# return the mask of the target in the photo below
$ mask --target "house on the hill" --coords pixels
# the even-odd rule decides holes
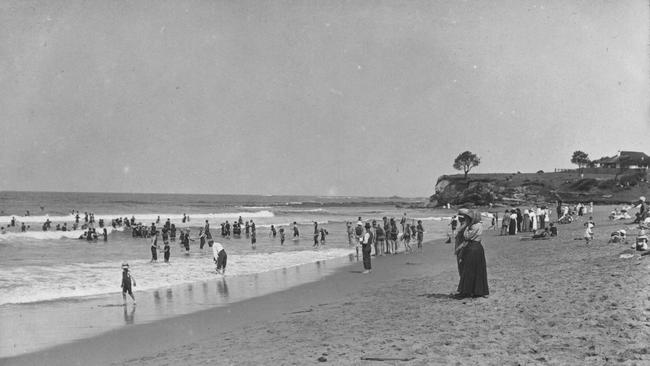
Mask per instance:
[[[618,154],[612,157],[605,157],[591,162],[596,166],[602,168],[629,169],[647,169],[650,164],[650,156],[649,156],[642,152],[626,151],[620,151]]]

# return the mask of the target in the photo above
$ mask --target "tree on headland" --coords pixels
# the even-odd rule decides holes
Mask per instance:
[[[590,160],[587,153],[583,152],[584,151],[576,150],[578,151],[574,151],[571,159],[571,163],[576,164],[580,170],[582,173],[582,169],[590,164]]]
[[[469,171],[474,167],[480,165],[480,157],[473,153],[469,151],[465,151],[459,155],[454,161],[453,167],[458,170],[463,170],[466,180]]]

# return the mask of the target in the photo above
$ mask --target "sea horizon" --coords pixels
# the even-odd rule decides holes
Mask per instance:
[[[397,194],[389,196],[383,195],[339,195],[317,194],[274,194],[252,193],[201,193],[167,192],[130,192],[108,191],[73,191],[51,190],[23,190],[7,189],[5,190],[0,190],[0,194],[3,193],[46,193],[69,194],[121,194],[130,195],[134,194],[155,195],[176,195],[199,196],[249,196],[272,197],[310,197],[333,198],[379,198],[402,199],[418,199],[427,198],[430,196],[411,196],[397,195]]]

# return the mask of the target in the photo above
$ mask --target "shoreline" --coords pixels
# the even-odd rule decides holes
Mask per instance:
[[[499,236],[498,231],[486,230],[483,240],[486,253],[490,294],[488,298],[454,300],[449,297],[459,281],[451,246],[442,239],[427,241],[421,254],[373,258],[373,273],[362,276],[362,263],[356,262],[319,281],[216,309],[212,309],[155,323],[126,327],[103,335],[33,354],[0,361],[6,365],[61,364],[119,364],[143,366],[165,364],[317,364],[323,361],[346,365],[366,365],[377,364],[363,359],[403,359],[405,365],[487,364],[493,365],[542,364],[650,364],[650,297],[647,289],[650,284],[650,256],[642,257],[627,244],[608,244],[609,233],[620,228],[630,229],[628,222],[607,220],[611,206],[595,207],[596,239],[590,246],[581,240],[588,215],[558,227],[558,237],[547,240],[525,240],[531,233],[522,233],[512,236]],[[630,241],[634,240],[636,231],[628,231]]]
[[[359,282],[366,282],[376,280],[386,282],[390,276],[407,277],[422,271],[398,265],[394,262],[405,261],[415,267],[424,264],[421,257],[401,253],[397,255],[373,258],[373,273],[369,276],[361,275],[362,267],[361,260],[339,266],[331,273],[313,282],[307,282],[279,291],[190,313],[151,322],[122,327],[101,334],[30,353],[0,359],[0,363],[8,365],[22,365],[47,364],[51,365],[88,364],[109,364],[116,361],[115,357],[121,357],[123,361],[136,358],[144,351],[148,352],[159,351],[178,345],[179,339],[183,342],[196,341],[262,321],[267,321],[296,311],[300,314],[302,308],[318,306],[334,297],[339,298],[354,293]],[[448,245],[443,245],[444,239],[433,239],[422,244],[426,251],[438,251],[442,248],[450,249]],[[137,348],[128,346],[138,344]],[[148,336],[156,333],[155,337]]]
[[[84,339],[98,336],[106,332],[120,329],[126,326],[137,326],[214,308],[225,307],[244,301],[317,281],[347,266],[354,258],[348,255],[258,273],[223,277],[217,274],[212,280],[187,283],[139,291],[135,291],[137,306],[132,305],[132,301],[128,297],[127,306],[123,305],[120,290],[113,293],[16,304],[4,304],[0,313],[0,322],[4,329],[28,329],[22,333],[3,336],[0,346],[2,356],[0,360],[42,351]],[[115,315],[119,308],[124,308],[123,320]],[[14,344],[7,344],[8,340]]]

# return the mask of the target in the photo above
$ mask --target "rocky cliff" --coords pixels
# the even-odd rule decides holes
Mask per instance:
[[[430,206],[434,207],[448,204],[457,205],[480,205],[499,204],[508,205],[529,202],[550,203],[560,199],[565,202],[623,203],[635,201],[641,195],[647,195],[648,187],[647,174],[636,172],[628,174],[624,173],[615,175],[599,174],[580,174],[576,172],[548,173],[484,174],[470,175],[466,178],[462,175],[446,175],[439,177],[435,189],[435,193],[430,198]]]

